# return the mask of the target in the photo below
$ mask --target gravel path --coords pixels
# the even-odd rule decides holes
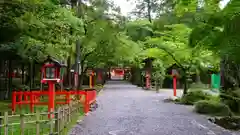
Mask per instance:
[[[172,104],[173,103],[164,103],[163,99],[169,96],[161,92],[157,94],[152,91],[145,91],[130,84],[125,82],[111,81],[106,84],[104,89],[98,97],[99,108],[95,111],[86,116],[83,121],[78,124],[70,131],[69,135],[237,135],[237,133],[231,133],[220,128],[211,123],[209,123],[207,119],[202,116],[196,114],[191,111],[191,108],[185,106]]]

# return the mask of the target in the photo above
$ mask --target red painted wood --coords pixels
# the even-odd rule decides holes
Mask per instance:
[[[173,95],[176,96],[177,96],[177,90],[176,92],[177,86],[177,77],[175,76],[173,76]]]
[[[96,100],[97,93],[95,89],[88,91],[79,90],[63,91],[56,91],[55,93],[54,85],[55,83],[50,81],[49,84],[49,90],[47,91],[24,91],[25,92],[19,91],[20,92],[15,91],[13,92],[12,97],[12,103],[11,108],[12,106],[12,111],[14,112],[16,111],[16,107],[20,107],[18,108],[21,109],[21,106],[24,105],[29,105],[31,111],[33,112],[34,110],[34,106],[37,105],[46,105],[48,106],[48,110],[50,113],[51,109],[53,111],[55,104],[70,104],[71,102],[71,95],[78,95],[80,98],[79,100],[81,100],[81,97],[84,96],[85,96],[84,107],[84,112],[85,114],[89,112],[90,108],[90,104],[91,104],[97,101]],[[66,95],[63,97],[65,97],[64,101],[55,102],[55,96],[58,95]],[[41,102],[40,99],[41,96],[47,96],[49,97],[49,101],[47,102]],[[51,118],[54,116],[50,117],[50,115],[49,114],[49,118]],[[22,97],[24,97],[24,100],[22,100]]]

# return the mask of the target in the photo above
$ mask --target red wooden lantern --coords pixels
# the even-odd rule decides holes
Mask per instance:
[[[44,63],[41,70],[42,74],[42,78],[41,82],[43,83],[47,83],[45,82],[49,81],[62,82],[63,81],[61,76],[60,74],[60,70],[61,68],[67,66],[62,64],[56,60],[52,59],[53,58],[48,57],[48,59],[44,61]]]
[[[60,68],[66,66],[53,59],[49,56],[47,60],[45,60],[41,70],[42,72],[42,78],[41,83],[48,83],[48,92],[49,97],[48,106],[48,111],[50,112],[54,110],[55,93],[55,84],[61,82],[62,80],[60,73]],[[51,117],[49,114],[49,118],[52,117],[54,116],[52,115]]]

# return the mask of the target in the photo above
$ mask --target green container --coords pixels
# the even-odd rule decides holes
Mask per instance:
[[[220,81],[221,83],[220,78],[220,73],[216,74],[212,74],[211,77],[211,88],[214,89],[220,89]]]

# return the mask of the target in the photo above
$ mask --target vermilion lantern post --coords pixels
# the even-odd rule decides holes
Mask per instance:
[[[150,83],[150,73],[147,69],[146,72],[146,89],[150,89],[151,84]]]
[[[95,73],[94,73],[93,69],[89,69],[88,68],[87,73],[89,77],[89,88],[93,88],[94,84],[94,77]]]
[[[102,71],[98,71],[97,74],[98,81],[102,81]]]
[[[88,87],[93,88],[93,83],[94,71],[92,70],[90,74],[90,80],[89,84],[90,86]]]
[[[176,69],[172,69],[173,83],[173,95],[176,96],[177,96],[177,90],[176,92],[177,86],[177,79],[178,73]]]
[[[49,57],[48,58],[43,65],[41,70],[42,74],[42,78],[41,83],[47,83],[48,85],[48,93],[49,98],[48,105],[48,112],[52,112],[54,111],[55,99],[55,84],[63,81],[60,75],[60,68],[64,66],[65,65],[60,64],[58,61],[54,60]],[[55,116],[53,115],[49,115],[49,118]]]

